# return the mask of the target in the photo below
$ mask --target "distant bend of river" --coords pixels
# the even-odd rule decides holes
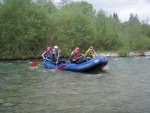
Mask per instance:
[[[109,58],[109,62],[106,67],[104,71],[99,70],[95,70],[89,73],[82,73],[66,71],[57,71],[49,70],[44,68],[42,60],[24,60],[4,61],[0,61],[0,113],[150,113],[150,56],[146,56],[144,57],[127,57]],[[35,61],[38,61],[39,63],[36,68],[31,68],[30,64]]]

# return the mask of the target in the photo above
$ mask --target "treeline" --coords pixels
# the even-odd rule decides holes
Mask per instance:
[[[47,44],[53,47],[54,45],[58,45],[62,52],[61,54],[65,56],[69,56],[71,52],[76,46],[80,47],[82,52],[84,52],[92,45],[96,51],[116,51],[123,55],[130,51],[141,51],[150,50],[150,25],[145,22],[141,23],[138,19],[138,15],[130,14],[129,20],[125,22],[120,22],[119,18],[115,12],[113,16],[108,16],[105,11],[101,10],[97,12],[90,3],[82,1],[80,2],[75,2],[68,0],[62,0],[59,4],[55,5],[52,0],[0,0],[0,46],[0,59],[17,58],[35,58],[40,56],[45,49]]]

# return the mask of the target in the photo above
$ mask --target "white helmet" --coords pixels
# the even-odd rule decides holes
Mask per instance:
[[[55,45],[54,48],[57,49],[59,47]]]

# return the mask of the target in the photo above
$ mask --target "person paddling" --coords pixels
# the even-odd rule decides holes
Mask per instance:
[[[57,45],[55,45],[54,48],[53,47],[51,54],[52,52],[52,55],[51,60],[53,64],[55,64],[66,63],[65,60],[60,60],[59,55],[60,51],[61,53],[60,48],[59,50]]]
[[[80,48],[78,47],[77,46],[71,54],[70,57],[70,62],[73,63],[79,64],[80,63],[87,61],[87,59],[83,56],[82,55],[80,52]]]
[[[86,52],[86,58],[90,60],[91,59],[95,58],[95,55],[93,53],[93,48],[91,46]]]
[[[51,57],[51,53],[50,46],[47,46],[46,51],[45,50],[42,54],[42,58],[45,59],[49,59]]]

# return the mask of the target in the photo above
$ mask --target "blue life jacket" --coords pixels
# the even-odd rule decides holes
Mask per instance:
[[[55,63],[57,61],[58,55],[58,54],[55,48],[53,48],[52,51],[52,59]]]
[[[48,58],[49,57],[51,56],[51,52],[47,50],[46,49],[46,54],[45,52],[44,57]]]

